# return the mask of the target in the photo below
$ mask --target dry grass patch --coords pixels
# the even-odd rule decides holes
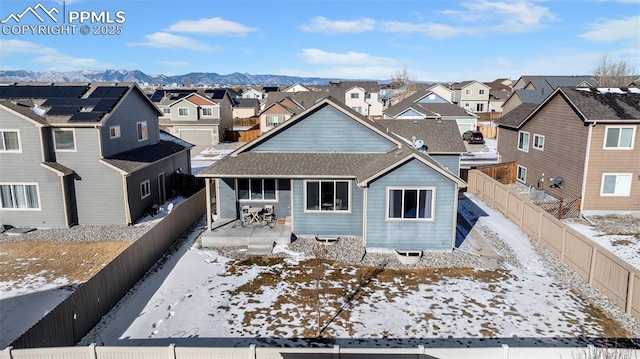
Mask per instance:
[[[31,275],[39,275],[51,280],[61,277],[65,277],[71,282],[82,282],[89,279],[130,245],[130,242],[115,241],[95,242],[57,242],[35,241],[12,242],[0,243],[0,281],[11,281],[18,282]]]

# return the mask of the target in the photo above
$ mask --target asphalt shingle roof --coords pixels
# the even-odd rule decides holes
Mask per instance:
[[[463,153],[467,152],[455,120],[443,120],[439,122],[433,119],[424,119],[422,120],[379,120],[374,122],[383,128],[387,128],[392,132],[405,139],[411,141],[414,136],[418,139],[423,140],[428,149],[426,153]]]
[[[525,119],[538,107],[538,104],[527,103],[523,103],[507,113],[495,121],[499,126],[517,128],[524,123]]]
[[[561,90],[566,96],[578,109],[585,117],[585,121],[591,122],[594,121],[609,121],[634,122],[640,122],[640,93],[605,93],[595,92],[588,89],[584,90],[578,90],[574,88],[562,87]]]
[[[103,161],[127,173],[132,173],[141,169],[157,161],[185,150],[188,148],[175,141],[165,140],[161,140],[157,143],[142,147],[114,155],[108,158],[104,158]]]

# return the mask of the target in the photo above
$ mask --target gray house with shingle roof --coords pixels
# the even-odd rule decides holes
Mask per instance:
[[[159,130],[158,117],[161,113],[135,84],[118,84],[94,83],[77,85],[65,84],[31,84],[0,86],[0,223],[23,227],[66,227],[78,224],[130,224],[143,215],[150,205],[163,203],[173,192],[175,171],[190,172],[190,151],[191,145]]]
[[[453,122],[426,120],[401,124],[397,121],[373,121],[365,118],[339,101],[329,97],[320,101],[267,133],[242,147],[197,175],[204,178],[210,192],[214,181],[217,195],[215,214],[222,219],[239,219],[241,206],[256,206],[273,205],[277,218],[288,218],[294,235],[354,236],[362,239],[366,248],[437,251],[451,250],[455,242],[458,190],[467,184],[457,176],[458,157],[465,149],[460,136],[445,140],[443,136],[457,133],[457,128]]]

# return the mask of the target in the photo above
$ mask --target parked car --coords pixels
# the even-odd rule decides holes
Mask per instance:
[[[484,140],[483,135],[480,131],[472,131],[472,132],[467,140],[469,144],[484,144]]]
[[[468,141],[469,140],[471,136],[474,131],[473,130],[469,130],[465,132],[464,132],[462,136],[464,141]]]

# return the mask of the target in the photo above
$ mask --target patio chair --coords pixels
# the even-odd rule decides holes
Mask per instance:
[[[267,223],[271,223],[275,221],[274,205],[265,205],[263,211],[263,218]]]
[[[250,210],[250,206],[246,205],[243,205],[242,207],[241,205],[240,218],[243,226],[246,226],[250,224],[252,219],[251,216]]]

